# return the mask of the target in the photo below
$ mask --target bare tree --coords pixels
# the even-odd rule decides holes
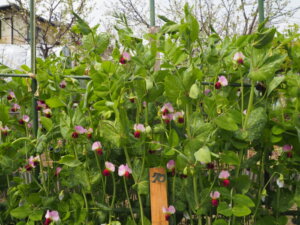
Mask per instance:
[[[184,3],[188,3],[191,6],[195,15],[199,22],[201,31],[206,35],[210,35],[212,26],[221,36],[240,34],[249,34],[254,31],[258,24],[258,0],[169,0],[167,1],[156,1],[156,7],[157,13],[165,16],[170,19],[178,22],[182,16]],[[117,0],[115,11],[123,13],[127,16],[128,22],[133,28],[140,24],[139,30],[141,26],[148,27],[148,23],[149,19],[148,14],[149,10],[146,10],[145,1],[129,0]],[[290,17],[299,11],[300,7],[290,8],[290,0],[265,0],[265,14],[269,19],[269,25],[275,25]]]

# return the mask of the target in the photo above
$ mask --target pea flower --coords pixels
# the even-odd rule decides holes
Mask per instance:
[[[179,123],[182,123],[180,124],[184,123],[184,112],[182,111],[180,112],[178,112],[174,113],[173,118],[173,119]]]
[[[7,96],[7,100],[9,100],[9,101],[16,98],[15,94],[13,93],[15,92],[10,91]]]
[[[94,142],[92,146],[92,150],[97,152],[98,155],[102,155],[103,154],[103,150],[102,147],[101,142],[97,141],[98,142]]]
[[[25,165],[25,169],[28,171],[30,171],[38,165],[40,160],[39,157],[40,156],[32,157],[34,156],[30,156],[29,160],[28,158],[28,163],[29,164]]]
[[[74,138],[78,138],[79,134],[83,134],[87,133],[87,130],[81,126],[75,126],[74,130],[75,129],[76,130],[72,133],[72,137]]]
[[[175,174],[175,168],[176,164],[174,160],[170,160],[170,162],[169,160],[166,166],[168,171],[168,175],[169,174],[172,176],[176,175]]]
[[[47,104],[46,106],[45,101],[41,100],[38,100],[37,103],[37,107],[36,105],[37,110],[39,110],[47,108]]]
[[[47,108],[43,110],[43,112],[45,116],[45,117],[50,118],[51,118],[52,114],[52,113],[51,109]]]
[[[87,138],[90,139],[92,138],[93,130],[94,129],[90,128],[87,130]]]
[[[228,82],[225,76],[219,76],[219,78],[218,82],[215,83],[215,88],[218,89],[219,89],[223,86],[227,86],[228,84]]]
[[[288,158],[292,158],[293,154],[292,152],[293,146],[288,144],[284,145],[282,148],[283,152],[286,152]]]
[[[55,172],[55,176],[58,176],[60,173],[62,169],[61,167],[57,167]]]
[[[228,171],[224,170],[222,170],[219,175],[219,179],[223,180],[222,181],[222,185],[225,187],[229,186],[230,184],[230,180],[228,179],[230,175],[230,173]]]
[[[211,92],[211,90],[209,89],[205,89],[204,93],[206,96],[210,94]]]
[[[20,105],[19,105],[15,103],[16,104],[13,104],[11,108],[11,112],[16,112],[20,109]]]
[[[214,191],[210,193],[210,196],[212,200],[211,201],[212,205],[216,207],[217,207],[219,202],[218,201],[218,200],[220,196],[220,192],[216,191]]]
[[[145,132],[146,130],[143,124],[135,124],[134,127],[134,134],[135,138],[140,138],[141,133]]]
[[[174,214],[175,214],[176,210],[174,206],[172,205],[168,206],[170,207],[163,207],[162,210],[165,216],[166,221],[169,221],[171,215]]]
[[[129,60],[130,62],[131,57],[129,53],[127,52],[123,52],[121,58],[120,56],[119,62],[122,64],[126,64]]]
[[[45,217],[46,219],[44,223],[44,225],[48,225],[52,223],[50,222],[56,222],[60,220],[59,213],[56,211],[51,211],[47,210]]]
[[[7,126],[3,127],[1,126],[0,129],[2,135],[6,136],[9,134],[7,133],[11,131]]]
[[[102,173],[104,176],[109,176],[111,172],[115,172],[115,165],[110,162],[106,161],[105,164],[105,168]]]
[[[60,87],[60,88],[64,89],[65,88],[67,84],[65,80],[64,80],[62,81],[61,81],[59,85]]]
[[[118,173],[119,176],[126,176],[124,177],[129,178],[132,173],[132,169],[128,167],[128,166],[127,164],[123,165],[123,164],[119,166]]]
[[[244,62],[245,57],[242,52],[239,52],[235,53],[235,54],[233,58],[233,60],[239,64],[243,64]]]
[[[166,115],[174,112],[174,109],[171,103],[165,103],[161,109],[162,115]]]
[[[19,124],[23,125],[24,123],[28,123],[30,119],[31,118],[27,115],[23,115],[23,117],[19,120]]]

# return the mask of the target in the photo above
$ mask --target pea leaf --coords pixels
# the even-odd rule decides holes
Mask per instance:
[[[229,131],[234,131],[238,130],[238,126],[235,121],[231,116],[230,114],[224,114],[220,116],[215,119],[215,123],[221,128]]]
[[[196,161],[198,161],[202,163],[210,163],[211,161],[211,154],[210,149],[206,146],[204,146],[201,148],[196,152],[194,154]]]
[[[81,162],[72,155],[66,155],[62,157],[61,158],[59,161],[60,164],[62,164],[66,165],[70,167],[76,167],[82,164]]]
[[[21,206],[19,207],[14,209],[10,212],[11,216],[19,219],[23,219],[29,216],[32,212],[32,210],[27,206]]]
[[[241,217],[249,215],[251,212],[251,210],[246,206],[234,206],[232,210],[234,215],[237,217]]]

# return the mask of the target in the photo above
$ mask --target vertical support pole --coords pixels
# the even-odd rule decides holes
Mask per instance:
[[[31,71],[35,76],[36,72],[36,15],[35,8],[36,10],[35,4],[35,0],[30,0],[30,37],[31,57]],[[38,126],[38,118],[37,105],[37,101],[35,95],[35,94],[37,90],[37,80],[33,76],[31,85],[32,93],[32,108],[33,128],[35,138],[37,136]]]
[[[165,215],[163,213],[163,207],[168,207],[167,192],[167,177],[166,172],[164,168],[157,167],[155,168],[150,168],[149,172],[150,184],[150,189],[151,211],[151,217],[152,225],[169,225],[169,222],[165,219]]]
[[[150,0],[150,25],[151,27],[155,26],[155,0]]]
[[[258,0],[258,4],[259,18],[259,23],[262,23],[263,22],[265,18],[264,17],[264,0]]]

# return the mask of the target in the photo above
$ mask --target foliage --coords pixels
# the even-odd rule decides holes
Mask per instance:
[[[0,177],[8,182],[1,184],[0,221],[5,224],[33,224],[37,221],[42,221],[47,210],[59,211],[60,224],[149,224],[149,196],[148,169],[152,167],[165,167],[170,160],[175,160],[176,167],[168,170],[169,203],[175,206],[177,213],[171,217],[171,224],[178,224],[184,216],[190,223],[219,224],[243,224],[247,221],[252,224],[287,224],[287,219],[283,214],[296,204],[299,208],[300,191],[299,172],[300,126],[299,101],[300,91],[298,34],[281,34],[271,28],[249,35],[222,39],[215,33],[204,39],[199,37],[199,24],[186,5],[185,16],[180,23],[167,22],[157,34],[145,34],[145,40],[137,39],[128,27],[118,29],[120,40],[116,44],[109,59],[105,60],[99,56],[109,46],[109,36],[98,34],[81,19],[73,30],[83,35],[85,41],[73,57],[76,67],[70,69],[65,66],[66,58],[62,57],[38,60],[37,71],[40,125],[37,138],[33,137],[31,122],[20,122],[23,115],[31,115],[30,80],[14,78],[9,82],[1,80],[1,92],[0,117],[1,124],[0,163]],[[126,164],[132,169],[132,175],[120,177],[106,161],[118,166]],[[87,73],[92,79],[86,82],[76,80],[65,75]],[[224,75],[230,84],[241,83],[245,85],[216,85]],[[232,60],[236,52],[241,52],[245,55],[244,62]],[[22,107],[16,112],[12,112],[13,103],[17,103]],[[217,200],[210,197],[213,191],[221,194]],[[16,98],[9,99],[7,94],[12,90]],[[154,65],[159,57],[161,65],[159,69]],[[94,148],[93,142],[102,142]],[[125,48],[120,52],[119,45]],[[6,126],[11,130],[5,133]]]

